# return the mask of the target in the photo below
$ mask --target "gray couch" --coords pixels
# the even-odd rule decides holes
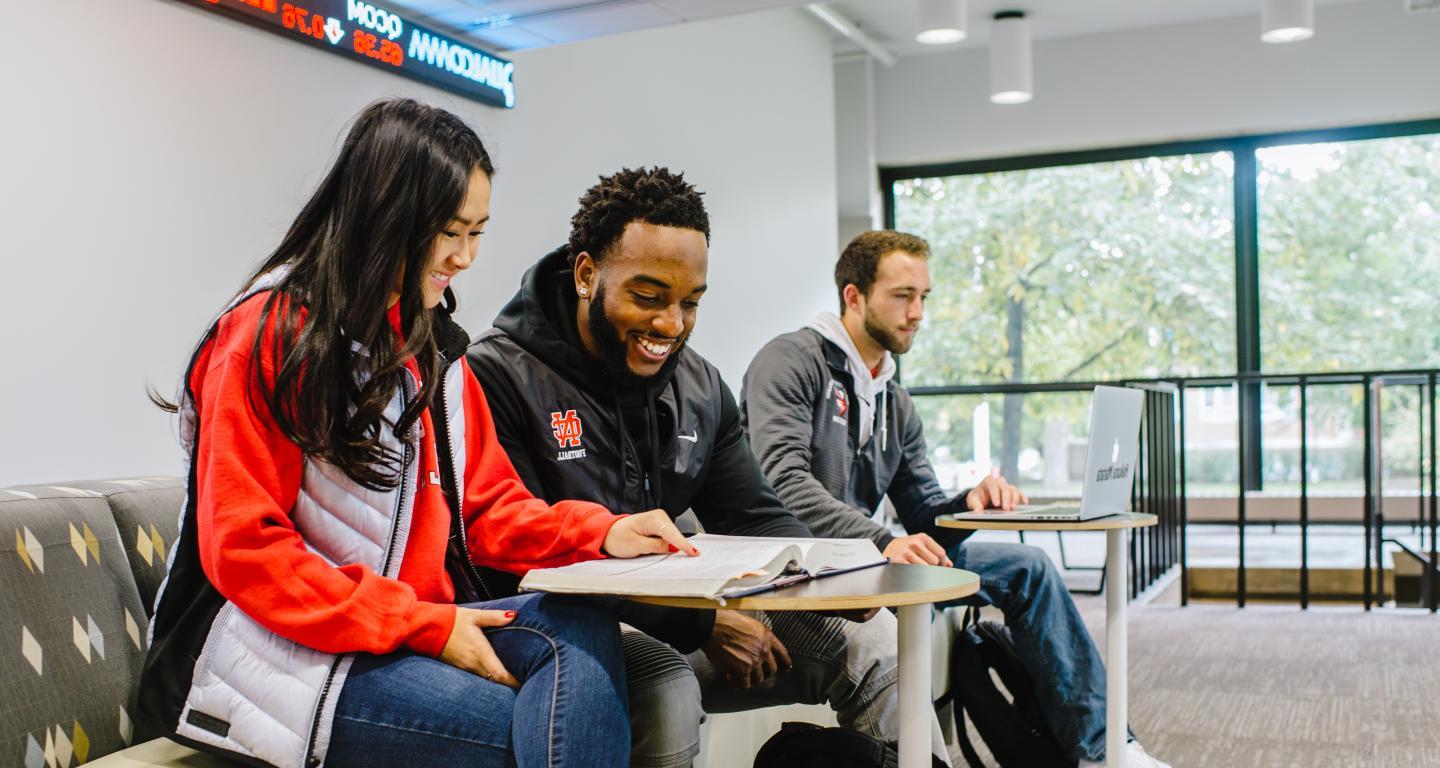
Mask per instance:
[[[147,768],[157,766],[221,767],[234,765],[216,757],[195,752],[143,731],[132,716],[154,597],[166,573],[166,559],[177,534],[184,482],[176,477],[147,477],[0,488],[0,533],[6,543],[0,551],[0,751],[0,767],[67,768],[83,763],[101,768]],[[702,731],[702,746],[725,744],[725,749],[704,748],[696,768],[749,764],[748,755],[787,718],[834,723],[827,708],[794,706],[711,716]],[[944,690],[944,662],[953,630],[940,620],[935,631],[936,692]]]
[[[176,536],[184,484],[176,477],[158,477],[0,488],[0,531],[8,542],[0,556],[0,687],[0,765],[40,768],[107,763],[103,758],[152,739],[132,717],[154,595],[164,577],[169,549]]]

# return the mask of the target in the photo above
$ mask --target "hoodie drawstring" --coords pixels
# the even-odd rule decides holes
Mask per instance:
[[[882,443],[882,451],[888,450],[888,420],[886,390],[882,389],[877,395],[876,404],[880,419],[880,432]]]

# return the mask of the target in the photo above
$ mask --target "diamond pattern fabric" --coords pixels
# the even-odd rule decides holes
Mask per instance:
[[[177,478],[159,478],[0,489],[0,564],[0,692],[0,765],[30,768],[71,768],[152,736],[135,730],[131,708],[142,663],[151,602],[165,571],[165,549],[174,538],[184,488]]]
[[[180,511],[184,495],[183,480],[171,477],[153,477],[116,480],[67,483],[67,487],[77,491],[97,494],[107,502],[113,514],[114,526],[118,531],[144,610],[144,616],[149,617],[153,612],[154,597],[165,575],[169,546],[176,539]]]

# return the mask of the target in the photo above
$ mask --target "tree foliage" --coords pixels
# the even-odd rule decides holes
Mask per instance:
[[[932,246],[931,272],[935,287],[927,308],[927,327],[903,362],[906,385],[1000,382],[1093,380],[1228,372],[1234,370],[1234,293],[1232,163],[1229,154],[1213,153],[907,181],[895,185],[897,227],[927,236]],[[1002,409],[1001,470],[1014,477],[1024,427],[1020,396],[1010,396]],[[1043,417],[1060,416],[1083,422],[1073,414],[1039,414]]]
[[[901,368],[907,386],[1012,382],[1050,382],[1228,374],[1237,370],[1233,159],[1228,151],[903,181],[894,184],[896,227],[930,239],[933,287],[925,327]],[[1262,366],[1269,373],[1431,367],[1440,364],[1440,326],[1433,322],[1436,286],[1440,286],[1440,136],[1424,136],[1261,149],[1258,154]],[[1084,409],[1069,398],[1032,395],[1007,397],[1001,417],[1000,466],[1014,477],[1020,445],[1037,445],[1044,421],[1058,417],[1083,430]],[[957,457],[970,455],[968,412],[977,398],[921,398],[921,414],[949,429],[929,430],[931,441]],[[1352,421],[1356,404],[1336,401],[1328,421]],[[1311,404],[1327,409],[1324,395]]]

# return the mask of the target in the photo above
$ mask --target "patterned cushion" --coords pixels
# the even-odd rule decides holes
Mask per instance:
[[[137,738],[130,714],[130,704],[143,661],[143,649],[148,622],[108,504],[99,492],[68,486],[26,486],[0,490],[0,566],[0,692],[0,765],[30,768],[65,768],[123,748]]]
[[[180,510],[184,496],[184,480],[178,477],[144,477],[136,478],[66,483],[62,486],[101,494],[109,504],[147,617],[153,615],[155,595],[165,575],[169,546],[176,540]]]

